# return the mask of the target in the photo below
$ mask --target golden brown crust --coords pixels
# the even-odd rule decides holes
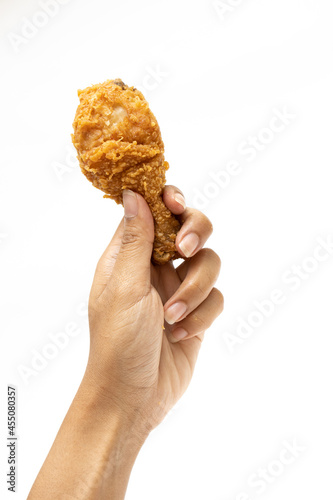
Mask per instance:
[[[73,125],[74,133],[72,137],[73,143],[77,150],[81,169],[84,174],[93,185],[106,193],[105,197],[113,199],[118,203],[122,203],[122,191],[127,188],[137,192],[145,198],[153,214],[155,225],[155,238],[152,259],[154,263],[161,264],[179,257],[175,247],[176,235],[180,228],[180,223],[164,204],[161,195],[165,182],[165,172],[168,168],[168,164],[164,159],[164,146],[158,124],[141,92],[133,87],[129,87],[119,80],[109,80],[101,84],[94,85],[78,92],[80,100]]]

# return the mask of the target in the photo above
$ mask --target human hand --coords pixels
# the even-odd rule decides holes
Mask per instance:
[[[212,225],[205,215],[195,209],[185,208],[185,202],[181,192],[173,186],[167,186],[163,193],[163,200],[172,213],[179,215],[183,223],[176,240],[177,251],[187,259],[175,269],[171,261],[162,266],[154,266],[151,262],[154,228],[153,218],[145,200],[136,193],[125,191],[123,198],[125,215],[109,245],[98,263],[89,300],[89,318],[91,341],[86,377],[120,413],[136,422],[145,434],[160,422],[185,391],[191,379],[205,330],[223,310],[223,296],[214,286],[220,270],[220,259],[214,251],[202,248],[212,231]]]
[[[89,301],[89,318],[91,338],[89,359],[85,375],[48,455],[29,494],[29,500],[44,499],[46,490],[55,498],[102,500],[111,498],[124,499],[131,470],[137,455],[150,430],[157,425],[185,391],[191,379],[204,332],[223,308],[223,295],[213,287],[220,270],[220,260],[212,250],[202,248],[212,231],[211,222],[201,213],[192,209],[185,209],[185,203],[178,188],[169,186],[164,189],[163,198],[168,208],[182,219],[183,224],[177,236],[176,245],[180,254],[188,258],[176,270],[171,262],[155,267],[151,262],[154,234],[154,225],[152,215],[146,202],[141,196],[131,192],[124,192],[125,216],[97,266]],[[180,339],[185,330],[188,334]]]

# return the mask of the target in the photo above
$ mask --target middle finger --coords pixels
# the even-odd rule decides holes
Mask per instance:
[[[204,301],[211,291],[218,277],[221,265],[220,259],[216,253],[210,249],[206,248],[201,250],[190,260],[186,262],[186,268],[183,268],[186,273],[184,279],[178,289],[164,306],[165,316],[165,321],[171,325],[184,318]]]

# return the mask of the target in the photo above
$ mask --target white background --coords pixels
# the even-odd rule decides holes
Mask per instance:
[[[18,499],[25,499],[82,378],[88,351],[88,334],[84,309],[96,263],[122,216],[122,208],[104,198],[79,172],[70,143],[71,126],[78,101],[76,90],[117,76],[143,91],[161,127],[170,169],[166,178],[184,191],[188,203],[202,208],[214,224],[215,232],[208,244],[222,257],[222,270],[218,285],[225,295],[225,311],[207,334],[191,387],[173,412],[149,438],[139,456],[129,484],[127,499],[228,500],[333,498],[332,418],[332,302],[333,256],[321,250],[322,262],[313,260],[318,238],[332,237],[332,117],[333,113],[332,28],[332,0],[226,0],[217,6],[210,0],[133,0],[64,0],[53,17],[43,16],[40,2],[33,0],[2,0],[0,5],[1,97],[0,235],[2,372],[1,407],[1,497],[6,499],[6,383],[15,384],[18,392]],[[50,343],[49,333],[62,332],[73,321],[81,330],[40,372],[23,380],[18,370],[32,366],[34,355]],[[258,316],[254,302],[268,300],[273,289],[280,289],[285,303],[275,306],[269,317]],[[278,459],[286,441],[299,443],[303,450],[290,465],[271,464]],[[264,130],[271,122],[275,110],[294,116],[280,133]],[[247,480],[261,468],[278,471],[264,483],[262,495]],[[237,172],[222,187],[212,181],[213,173],[223,176],[229,161],[238,161]],[[248,320],[262,322],[243,339],[236,333],[240,322]],[[259,135],[260,151],[244,154],[244,143]],[[293,265],[303,268],[301,279],[292,281]],[[27,21],[45,25],[26,32]],[[232,349],[226,338],[239,339]],[[24,31],[30,38],[14,39]]]

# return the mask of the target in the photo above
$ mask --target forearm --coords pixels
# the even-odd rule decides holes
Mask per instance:
[[[93,384],[85,377],[64,420],[55,440],[29,495],[28,500],[39,500],[51,495],[53,499],[80,500],[102,500],[107,499],[120,500],[124,498],[131,470],[137,455],[146,437],[137,427],[134,420],[116,407],[94,388]]]

